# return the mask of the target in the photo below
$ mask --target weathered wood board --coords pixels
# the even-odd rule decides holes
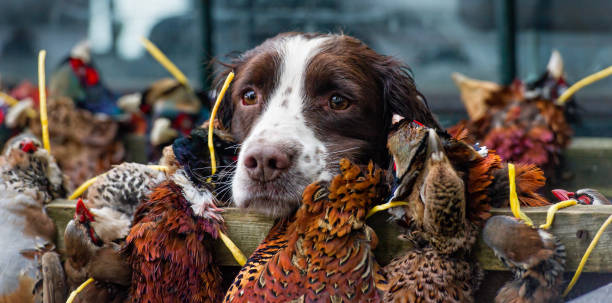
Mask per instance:
[[[609,197],[612,197],[612,181],[607,174],[612,171],[612,138],[574,138],[571,145],[565,152],[565,170],[572,172],[573,177],[562,181],[558,186],[573,191],[580,188],[589,187],[596,188]],[[568,254],[567,271],[575,270],[580,259],[599,227],[612,212],[612,206],[606,207],[577,206],[560,211],[551,230],[566,246]],[[227,209],[224,215],[227,224],[228,234],[248,256],[264,238],[273,224],[272,220],[264,216],[240,211],[236,209]],[[397,240],[398,230],[393,224],[387,224],[385,214],[377,214],[368,222],[376,231],[380,242],[375,252],[380,263],[385,264],[395,255],[410,248],[409,243]],[[612,226],[602,237],[597,247],[593,252],[585,267],[585,272],[612,272]],[[47,206],[47,211],[57,224],[58,230],[58,247],[63,253],[63,232],[67,223],[74,215],[75,201],[57,200]],[[479,241],[475,248],[475,255],[486,270],[507,270],[483,242]],[[234,266],[238,265],[220,241],[216,250],[218,262],[226,266]],[[529,209],[525,208],[525,212],[538,224],[544,223],[547,207]],[[493,209],[493,215],[511,215],[509,209]]]
[[[565,244],[567,251],[567,271],[575,270],[583,254],[596,232],[608,216],[612,215],[612,206],[578,206],[560,210],[550,231]],[[264,216],[253,213],[244,212],[234,208],[227,208],[224,213],[229,236],[248,257],[264,238],[273,224],[273,220]],[[386,213],[380,213],[371,218],[368,223],[375,229],[379,239],[379,243],[375,253],[380,263],[387,264],[393,256],[410,249],[409,243],[398,239],[399,229],[393,224],[386,221]],[[605,232],[585,267],[585,272],[612,272],[612,228]],[[63,231],[67,223],[72,217],[74,213],[74,201],[59,200],[48,205],[47,210],[58,226],[58,247],[63,253]],[[483,242],[479,241],[475,248],[475,254],[485,270],[507,270]],[[227,249],[219,240],[216,249],[218,263],[226,266],[238,266]],[[523,208],[524,212],[538,225],[545,222],[547,207]],[[492,214],[497,215],[511,215],[510,209],[493,209]]]

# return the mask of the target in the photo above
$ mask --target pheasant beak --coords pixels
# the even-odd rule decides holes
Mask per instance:
[[[569,200],[575,197],[575,193],[573,192],[569,192],[565,190],[561,189],[555,189],[551,191],[555,197],[561,201],[564,201]]]
[[[37,148],[33,141],[29,140],[21,143],[20,144],[20,148],[23,152],[30,153],[36,152]]]
[[[439,162],[445,159],[445,153],[444,155],[442,144],[438,135],[437,134],[435,129],[432,128],[428,130],[428,142],[427,151],[428,157],[436,162]]]

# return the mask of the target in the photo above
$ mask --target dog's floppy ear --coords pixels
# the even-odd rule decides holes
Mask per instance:
[[[426,126],[438,129],[442,129],[438,122],[431,112],[424,96],[417,90],[409,68],[405,65],[391,58],[387,57],[381,77],[383,80],[383,97],[385,109],[385,122],[387,126],[391,125],[393,115],[398,115],[406,119],[418,121]]]

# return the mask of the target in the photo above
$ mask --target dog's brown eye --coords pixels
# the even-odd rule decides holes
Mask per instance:
[[[245,105],[253,105],[257,103],[257,95],[255,91],[253,90],[249,90],[245,92],[242,97],[242,103]]]
[[[332,95],[329,101],[329,105],[331,109],[336,110],[343,110],[348,108],[350,104],[348,100],[341,96],[337,95]]]

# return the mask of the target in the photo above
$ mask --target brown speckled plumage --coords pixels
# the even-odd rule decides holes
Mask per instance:
[[[127,215],[131,218],[137,207],[148,195],[155,186],[165,179],[164,173],[148,167],[146,165],[134,163],[124,163],[114,167],[103,175],[93,184],[88,188],[85,200],[87,206],[91,208],[96,208],[109,207]]]
[[[563,302],[560,296],[563,284],[563,276],[566,255],[565,248],[553,235],[543,230],[531,227],[516,219],[508,216],[495,216],[488,221],[483,231],[483,238],[486,244],[493,249],[495,253],[510,269],[514,275],[514,280],[507,283],[499,290],[495,299],[495,303],[548,303]]]
[[[371,164],[365,173],[347,160],[342,160],[340,164],[342,173],[334,177],[330,184],[316,183],[309,185],[304,192],[302,205],[291,220],[279,222],[264,242],[251,257],[230,288],[225,298],[225,302],[373,302],[380,301],[381,297],[377,284],[384,287],[386,283],[384,276],[374,259],[372,249],[376,246],[377,240],[375,233],[365,224],[365,216],[368,208],[381,199],[385,189],[380,183],[381,171],[374,171]]]
[[[59,197],[63,197],[69,189],[67,179],[59,169],[53,157],[41,147],[41,143],[31,135],[25,134],[9,140],[0,159],[0,239],[0,302],[40,302],[62,296],[63,290],[62,285],[53,285],[53,282],[63,282],[64,278],[59,259],[55,254],[56,226],[44,209],[46,204]],[[48,295],[54,298],[43,298],[45,288],[49,290]]]
[[[403,121],[390,136],[388,146],[394,158],[400,180],[392,198],[395,201],[405,201],[410,204],[390,211],[400,225],[406,227],[403,237],[414,243],[415,249],[399,256],[385,268],[389,277],[390,291],[385,294],[385,302],[473,302],[473,294],[478,288],[483,273],[470,255],[470,250],[476,241],[480,227],[490,215],[489,210],[493,204],[508,205],[508,191],[507,172],[499,157],[492,151],[477,151],[470,145],[464,142],[466,133],[461,131],[450,137],[444,133],[423,127],[415,123]],[[522,165],[516,168],[519,199],[526,205],[548,203],[534,192],[545,183],[542,172],[529,165]]]
[[[71,186],[67,178],[60,170],[55,160],[47,151],[42,148],[42,144],[34,136],[27,134],[23,134],[9,140],[6,145],[3,155],[0,159],[0,191],[4,192],[8,191],[25,194],[44,204],[51,202],[54,199],[64,197]],[[28,152],[22,151],[20,147],[25,142],[35,145],[35,150]]]
[[[108,171],[113,165],[122,163],[125,155],[125,149],[123,145],[117,138],[119,124],[110,118],[94,114],[86,110],[77,108],[71,99],[64,97],[51,98],[47,101],[50,138],[52,147],[51,152],[64,172],[68,175],[73,184],[81,184],[90,178]],[[30,125],[31,131],[39,137],[41,133],[40,119],[32,119]]]
[[[78,295],[77,299],[84,302],[103,302],[110,300],[119,300],[127,297],[127,290],[130,284],[132,274],[125,257],[121,253],[121,248],[129,231],[136,207],[148,196],[153,188],[165,179],[165,173],[150,168],[142,164],[124,163],[115,167],[98,178],[87,190],[84,201],[79,203],[76,210],[75,218],[68,223],[64,235],[66,254],[65,270],[68,277],[69,284],[73,289],[77,287],[90,277],[95,279],[97,283]],[[96,301],[91,298],[101,298]]]
[[[403,168],[403,176],[392,200],[405,201],[410,204],[393,212],[407,228],[404,237],[415,244],[415,249],[398,257],[385,267],[389,280],[390,289],[384,296],[384,302],[473,302],[473,294],[480,282],[481,272],[477,265],[467,257],[470,249],[476,241],[478,229],[476,224],[468,220],[465,186],[462,174],[455,170],[445,153],[443,141],[435,131],[416,125],[404,125],[396,134],[412,142],[419,142],[408,147],[416,152],[408,151],[397,145],[402,143],[395,140],[390,140],[390,149],[398,166]],[[407,153],[415,156],[406,158]]]

